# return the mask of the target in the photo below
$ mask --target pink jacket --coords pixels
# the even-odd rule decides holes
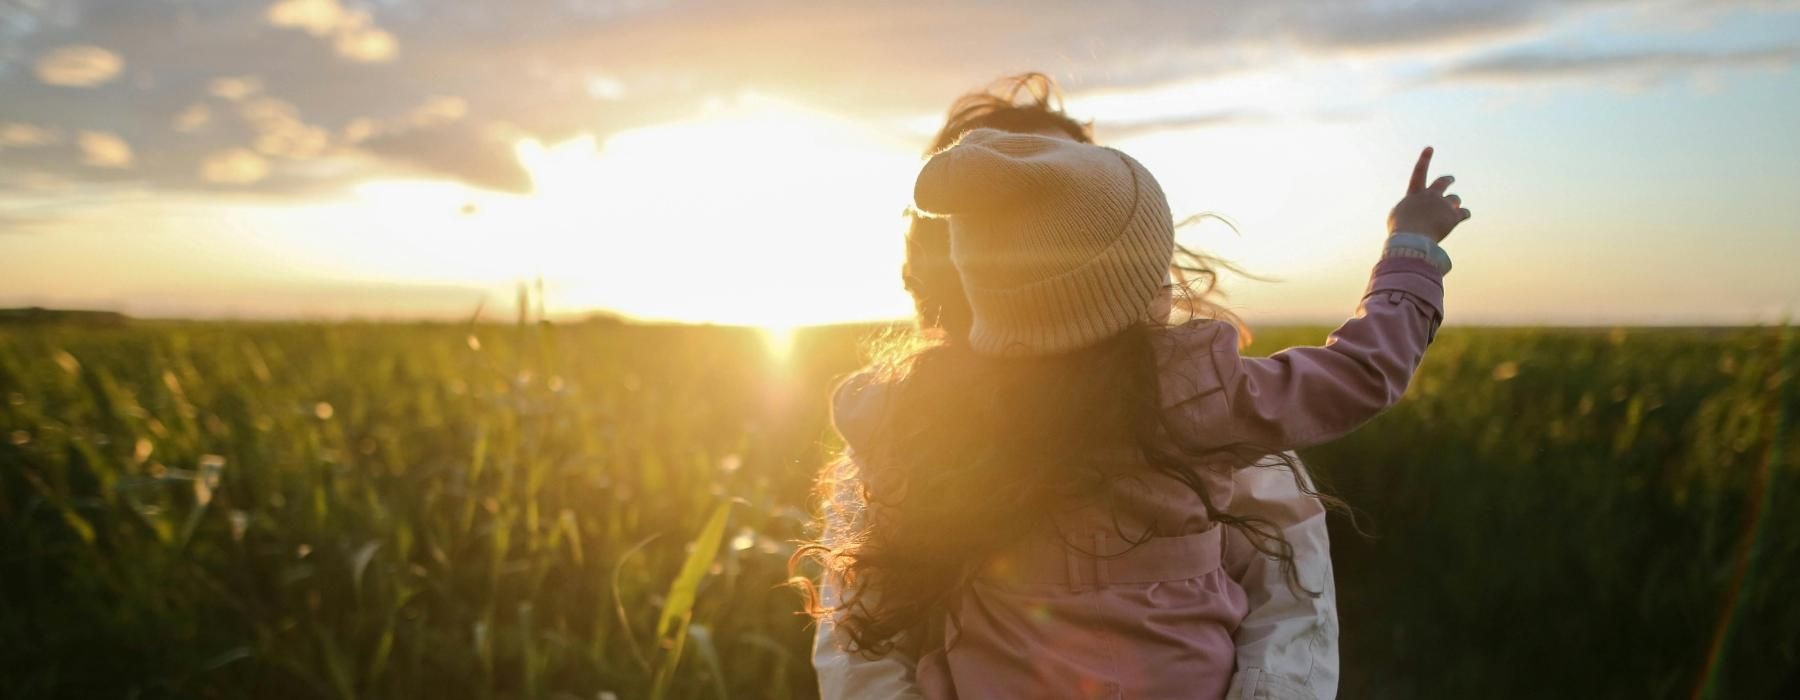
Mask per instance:
[[[1291,589],[1277,559],[1258,554],[1239,530],[1230,529],[1225,532],[1224,567],[1245,592],[1249,611],[1233,634],[1236,666],[1227,700],[1328,700],[1336,696],[1339,668],[1336,598],[1325,509],[1317,497],[1303,493],[1289,473],[1278,469],[1244,469],[1235,474],[1236,494],[1227,509],[1236,515],[1261,517],[1280,529],[1294,549],[1294,564],[1304,587],[1321,595],[1313,596]],[[848,640],[830,617],[817,621],[811,654],[822,700],[920,700],[924,698],[916,682],[917,653],[903,636],[896,650],[874,659],[846,651]],[[854,519],[859,516],[851,499],[857,487],[853,473],[839,475],[836,485],[834,516]],[[821,596],[828,606],[839,603],[838,591],[828,578],[819,582]]]
[[[1111,512],[1096,506],[1059,523],[1063,533],[1078,539],[1079,549],[1046,532],[997,557],[962,597],[957,625],[948,624],[917,658],[916,682],[926,698],[1066,697],[1095,698],[1224,697],[1234,674],[1234,635],[1248,612],[1247,592],[1227,563],[1227,543],[1192,490],[1165,476],[1118,481]],[[1178,431],[1167,438],[1199,450],[1248,443],[1273,453],[1321,443],[1348,433],[1399,400],[1442,318],[1442,271],[1424,259],[1396,257],[1378,263],[1356,315],[1331,334],[1324,347],[1290,348],[1264,359],[1240,356],[1235,330],[1226,324],[1201,320],[1173,328],[1159,338],[1163,408]],[[837,426],[854,452],[859,436],[881,416],[883,387],[860,374],[840,388],[833,408]],[[1227,471],[1198,469],[1216,503],[1236,503],[1236,482]],[[1133,548],[1118,532],[1152,535],[1150,540]]]

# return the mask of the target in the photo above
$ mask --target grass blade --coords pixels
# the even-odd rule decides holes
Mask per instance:
[[[661,700],[666,694],[668,685],[679,662],[698,588],[722,542],[731,503],[727,501],[717,506],[701,529],[678,575],[671,585],[656,630],[658,645],[667,649],[659,663],[651,696],[652,700]]]

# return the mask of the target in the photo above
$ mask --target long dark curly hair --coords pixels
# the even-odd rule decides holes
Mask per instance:
[[[789,565],[794,574],[808,560],[820,562],[842,596],[835,606],[826,603],[808,577],[793,575],[811,616],[831,616],[857,651],[873,657],[890,651],[901,634],[922,632],[953,609],[957,596],[987,558],[1032,532],[1055,526],[1055,514],[1110,495],[1112,481],[1154,471],[1192,489],[1214,522],[1241,530],[1256,549],[1280,560],[1290,586],[1303,591],[1293,567],[1293,548],[1270,522],[1232,515],[1212,499],[1206,480],[1249,465],[1291,468],[1303,492],[1313,493],[1290,459],[1253,444],[1199,450],[1170,439],[1183,433],[1165,423],[1154,342],[1163,324],[1141,323],[1095,345],[1057,356],[1023,359],[982,357],[967,346],[972,314],[950,259],[946,221],[915,215],[908,232],[903,279],[918,308],[918,329],[880,342],[868,378],[885,389],[883,412],[851,454],[842,455],[823,470],[817,490],[823,512],[820,539],[800,545]],[[1055,83],[1042,74],[1028,72],[959,98],[927,153],[937,152],[976,127],[1064,135],[1087,144],[1093,141],[1090,127],[1065,115]],[[1246,343],[1249,335],[1239,319],[1219,303],[1218,270],[1236,270],[1224,262],[1180,246],[1171,270],[1170,302],[1178,317],[1205,317],[1238,326]],[[1074,456],[1108,454],[1103,460]]]

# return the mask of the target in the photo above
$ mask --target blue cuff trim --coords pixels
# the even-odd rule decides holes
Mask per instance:
[[[1394,232],[1387,240],[1382,258],[1386,259],[1391,257],[1416,258],[1428,261],[1441,272],[1447,274],[1452,268],[1452,263],[1448,255],[1435,240],[1422,234],[1407,232]]]

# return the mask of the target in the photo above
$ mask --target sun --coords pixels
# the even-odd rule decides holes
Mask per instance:
[[[901,213],[908,202],[919,158],[899,142],[856,121],[772,98],[748,96],[709,108],[695,118],[617,133],[602,140],[587,136],[553,144],[527,140],[517,146],[517,157],[533,178],[534,191],[520,220],[543,251],[544,276],[553,280],[559,306],[616,309],[634,317],[781,328],[903,315],[908,308],[896,274],[903,251]]]
[[[757,328],[765,349],[771,358],[779,362],[785,362],[792,354],[799,328],[791,325],[767,325]]]
[[[542,280],[547,311],[564,318],[604,310],[640,320],[758,326],[786,338],[799,326],[904,317],[912,309],[897,275],[904,252],[904,212],[919,163],[907,132],[889,133],[879,125],[767,96],[747,95],[710,105],[688,118],[607,134],[583,134],[551,143],[527,138],[514,144],[514,154],[531,179],[529,193],[501,193],[443,180],[380,180],[359,184],[352,199],[314,208],[304,224],[311,249],[351,277],[461,290],[484,290],[490,300],[506,300],[517,283]]]

